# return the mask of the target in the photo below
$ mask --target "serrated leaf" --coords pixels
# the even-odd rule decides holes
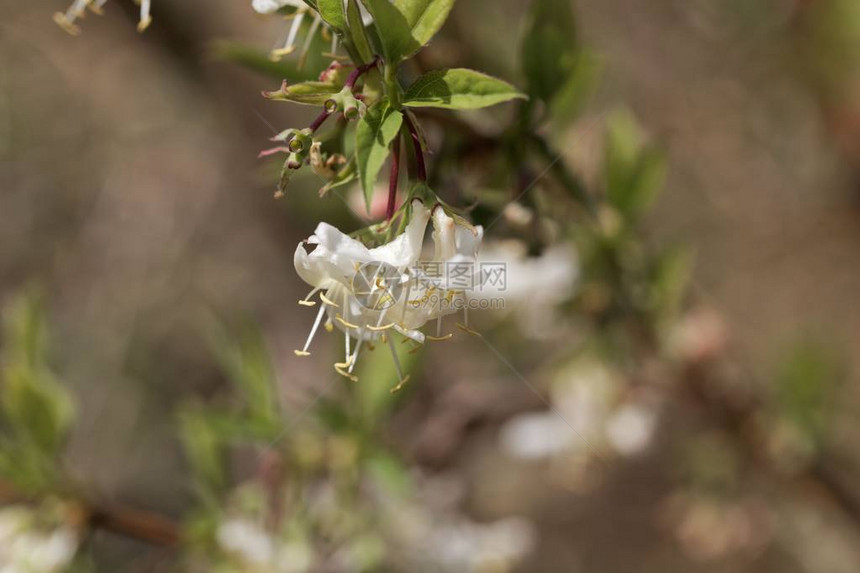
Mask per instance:
[[[549,104],[559,89],[563,86],[574,69],[577,53],[577,38],[576,27],[570,0],[535,0],[532,4],[521,54],[523,73],[527,80],[529,95]]]
[[[364,192],[365,200],[368,210],[378,173],[389,154],[389,145],[398,134],[403,120],[402,115],[399,111],[392,109],[387,100],[381,100],[368,109],[364,117],[360,120],[356,130],[356,157],[359,174]]]
[[[338,31],[342,31],[346,28],[347,24],[346,14],[344,8],[344,0],[317,0],[317,8],[322,19],[331,27]]]
[[[285,85],[279,90],[264,93],[263,95],[269,99],[277,101],[288,101],[302,104],[318,106],[322,105],[334,95],[340,91],[340,87],[331,83],[315,81],[311,81],[290,85]]]
[[[522,99],[527,97],[505,81],[470,69],[456,68],[457,69],[435,70],[423,75],[408,87],[403,97],[403,105],[410,107],[429,107],[453,109],[478,109],[514,99]]]

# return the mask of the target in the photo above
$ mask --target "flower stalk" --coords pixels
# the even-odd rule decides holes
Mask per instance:
[[[386,213],[386,220],[390,221],[394,215],[399,174],[400,152],[400,138],[396,137],[392,143],[391,150],[391,163]]]

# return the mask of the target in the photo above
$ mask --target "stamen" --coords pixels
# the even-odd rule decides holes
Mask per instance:
[[[107,0],[96,0],[88,4],[90,11],[100,16],[104,14],[103,6],[106,4]]]
[[[321,23],[321,18],[319,15],[315,15],[313,22],[306,36],[305,41],[301,49],[299,59],[297,66],[300,70],[303,67],[306,60],[308,51],[311,43]]]
[[[393,321],[392,323],[386,325],[380,326],[372,326],[368,325],[366,328],[371,331],[376,332],[382,332],[392,328],[396,325]]]
[[[74,23],[76,19],[85,17],[85,10],[92,0],[75,0],[65,13],[60,12],[56,12],[53,16],[54,21],[70,35],[78,35],[81,29]]]
[[[151,0],[141,0],[140,18],[139,22],[137,26],[137,31],[140,33],[144,32],[149,26],[152,21],[150,14]]]
[[[336,314],[335,316],[335,320],[339,322],[344,326],[348,328],[359,329],[360,327],[345,320],[340,314]]]
[[[393,341],[388,337],[388,343],[392,356],[399,381],[397,385],[390,390],[392,394],[400,391],[405,383],[409,380],[409,376],[404,377],[402,371],[402,370]]]
[[[460,323],[456,323],[456,326],[466,333],[474,335],[479,337],[483,336],[478,332],[470,328],[465,325]]]
[[[295,355],[301,357],[309,356],[312,354],[311,353],[306,351],[294,350]]]
[[[329,299],[328,299],[324,293],[320,293],[320,298],[323,302],[323,303],[328,305],[334,308],[340,308],[340,306],[336,303]]]
[[[339,374],[347,378],[353,382],[358,382],[358,377],[349,373],[349,372],[342,370],[346,367],[346,363],[336,363],[334,366],[335,371]]]
[[[358,355],[361,348],[363,344],[362,338],[363,336],[363,332],[360,332],[358,341],[354,352],[352,356],[349,361],[350,363],[347,372],[351,374],[357,362]]]
[[[300,29],[301,23],[304,18],[305,12],[303,8],[298,11],[294,17],[283,48],[271,50],[270,59],[278,61],[284,56],[288,55],[295,51],[295,39]]]
[[[317,331],[322,319],[325,309],[326,308],[321,306],[313,325],[309,335],[303,348],[301,352],[295,351],[297,356],[304,356],[309,355],[308,349]]]
[[[391,394],[395,394],[401,391],[403,387],[410,379],[410,375],[407,375],[407,376],[399,381],[399,382],[395,387],[391,388],[390,392]]]
[[[324,324],[324,326],[325,330],[329,333],[333,332],[334,327],[332,322],[330,318],[328,318]]]
[[[311,307],[316,305],[316,302],[310,300],[313,295],[317,293],[321,289],[318,286],[308,293],[304,299],[298,301],[298,305],[307,306]]]
[[[425,335],[426,340],[435,341],[446,341],[451,339],[454,335],[453,333],[449,333],[443,336],[437,336]]]

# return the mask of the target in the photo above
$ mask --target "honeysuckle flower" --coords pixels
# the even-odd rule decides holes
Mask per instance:
[[[53,17],[55,22],[71,35],[79,35],[80,29],[76,21],[85,17],[86,11],[89,8],[92,12],[100,15],[103,14],[103,8],[108,0],[74,0],[65,12],[56,12]],[[139,0],[140,10],[140,15],[137,27],[138,32],[143,32],[152,22],[151,13],[151,0]]]
[[[425,231],[432,214],[419,199],[411,202],[411,217],[403,232],[387,244],[372,249],[328,224],[322,222],[311,237],[297,248],[294,259],[297,272],[302,279],[314,288],[300,304],[308,306],[316,305],[311,299],[319,291],[322,304],[304,347],[295,353],[300,356],[309,355],[308,349],[326,314],[326,328],[330,330],[337,326],[345,335],[345,361],[334,366],[337,372],[354,380],[352,373],[361,347],[379,340],[389,345],[399,378],[395,391],[409,379],[404,376],[391,338],[385,332],[391,329],[420,345],[427,340],[445,340],[453,335],[441,336],[441,318],[464,309],[463,330],[474,333],[468,326],[468,316],[465,303],[467,287],[458,286],[453,278],[427,270],[450,264],[465,263],[468,275],[475,275],[475,263],[484,229],[453,218],[439,204],[432,209],[434,251],[431,259],[420,261]],[[432,319],[437,319],[436,336],[425,335],[419,329]],[[310,253],[307,246],[314,246]]]
[[[271,60],[278,61],[283,57],[293,53],[296,49],[296,41],[303,22],[306,15],[310,12],[313,19],[300,51],[302,60],[306,54],[315,35],[321,26],[332,37],[331,52],[332,56],[337,50],[337,36],[326,27],[319,14],[314,11],[302,0],[252,0],[252,6],[255,11],[261,14],[274,14],[285,8],[294,8],[295,12],[289,16],[292,20],[285,42],[282,47],[273,49],[270,53]]]
[[[415,271],[415,279],[412,284],[418,286],[423,295],[409,300],[410,309],[406,314],[406,326],[417,329],[431,319],[437,319],[436,335],[430,339],[448,339],[451,335],[441,335],[441,323],[443,317],[457,312],[461,307],[464,314],[463,323],[458,323],[459,327],[469,333],[478,334],[468,326],[467,292],[481,280],[476,263],[483,235],[483,227],[473,226],[461,218],[450,216],[442,205],[436,205],[432,212],[434,252],[432,259],[421,264]]]
[[[295,351],[298,356],[309,355],[308,349],[325,315],[327,315],[326,329],[330,330],[335,326],[345,333],[345,362],[335,364],[336,372],[355,380],[352,372],[362,345],[379,340],[388,343],[399,377],[398,388],[408,379],[402,372],[392,339],[385,334],[390,328],[419,343],[423,343],[424,335],[415,329],[405,327],[392,318],[402,314],[405,303],[394,299],[389,292],[389,288],[399,288],[408,269],[414,266],[420,255],[425,231],[430,213],[420,200],[411,203],[411,218],[403,233],[384,245],[370,249],[360,242],[326,223],[320,223],[312,236],[297,247],[294,258],[297,274],[314,289],[299,304],[313,307],[316,303],[309,299],[319,291],[322,304],[303,349]],[[355,278],[364,265],[375,273],[369,277],[370,292],[355,293]],[[353,350],[351,344],[353,336],[357,341]],[[308,246],[315,247],[309,252]]]
[[[74,558],[80,540],[74,529],[67,525],[61,524],[51,528],[45,528],[37,525],[38,520],[34,510],[23,506],[10,506],[0,510],[0,571],[39,573],[58,573],[65,570]]]

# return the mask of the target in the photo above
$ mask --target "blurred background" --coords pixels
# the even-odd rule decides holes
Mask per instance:
[[[695,261],[683,312],[670,330],[669,359],[641,359],[633,370],[608,365],[583,352],[583,319],[551,308],[573,297],[579,275],[577,255],[556,251],[522,262],[520,273],[545,275],[551,286],[520,285],[503,316],[476,312],[489,342],[463,336],[415,355],[411,391],[388,404],[373,429],[374,440],[396,454],[424,515],[418,538],[406,543],[397,566],[328,565],[295,570],[778,572],[840,573],[860,570],[860,397],[856,389],[860,336],[860,4],[850,0],[606,0],[573,3],[580,43],[600,65],[600,77],[577,119],[551,134],[560,152],[586,182],[599,184],[608,111],[625,106],[667,157],[666,187],[642,225],[642,248],[682,245]],[[308,433],[311,455],[333,432],[306,430],[305,412],[339,395],[345,382],[330,369],[340,340],[324,336],[311,360],[296,357],[314,316],[294,303],[308,290],[293,271],[292,252],[321,219],[351,230],[362,225],[335,194],[318,200],[313,175],[295,180],[284,200],[271,199],[278,166],[255,158],[274,133],[310,122],[315,111],[259,97],[280,84],[277,78],[239,64],[236,45],[266,53],[285,35],[285,23],[256,15],[247,2],[155,1],[151,29],[137,35],[135,4],[111,0],[103,18],[86,17],[81,37],[70,37],[50,21],[64,0],[0,1],[0,301],[8,305],[23,291],[39,290],[51,325],[51,360],[77,405],[76,422],[61,462],[76,482],[104,503],[142,508],[183,524],[195,502],[194,470],[177,431],[177,414],[192,404],[230,404],[229,377],[208,344],[213,314],[260,334],[289,434]],[[522,86],[518,49],[528,5],[515,1],[458,0],[446,26],[420,58],[425,65],[479,68]],[[166,571],[187,566],[179,551],[101,530],[85,540],[88,566],[100,571]],[[239,451],[227,459],[233,486],[260,475],[257,450]],[[481,131],[508,115],[502,106],[467,119]],[[434,566],[423,564],[417,548],[449,556]],[[255,570],[232,566],[197,565],[198,570]],[[394,517],[418,512],[393,506]],[[430,128],[431,147],[443,134]]]

